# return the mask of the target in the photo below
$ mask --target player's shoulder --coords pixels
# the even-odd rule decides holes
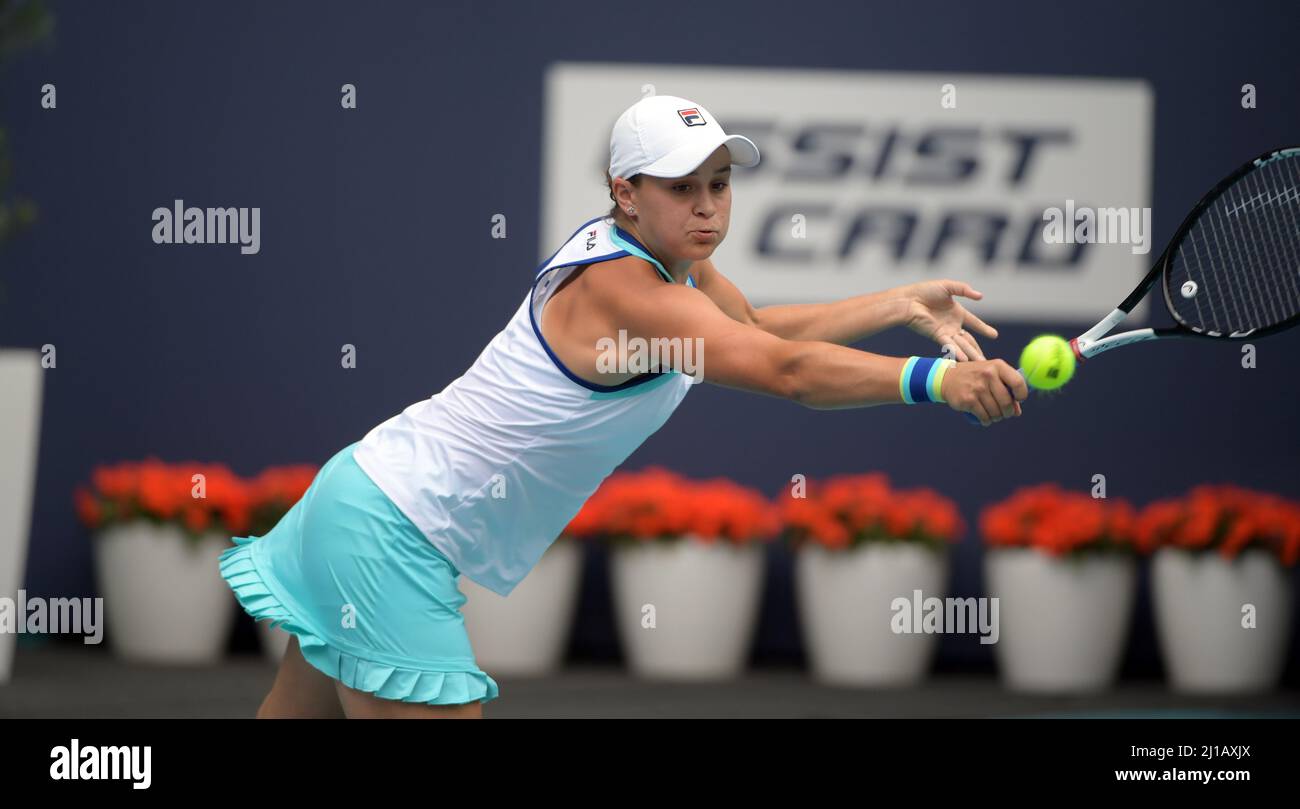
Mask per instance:
[[[651,289],[668,286],[651,263],[636,255],[626,254],[592,262],[583,269],[588,283],[597,291],[617,292],[634,289],[638,290]]]
[[[707,285],[717,272],[717,268],[713,264],[710,258],[705,258],[695,261],[692,265],[689,272],[689,277],[693,278],[697,287]]]

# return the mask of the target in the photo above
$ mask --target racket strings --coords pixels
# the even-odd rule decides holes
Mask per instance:
[[[1294,255],[1286,256],[1286,246],[1292,239],[1277,239],[1278,234],[1288,232],[1295,234],[1300,233],[1300,224],[1292,217],[1287,221],[1286,205],[1269,205],[1268,200],[1270,196],[1277,196],[1271,188],[1267,189],[1260,187],[1263,180],[1258,170],[1247,174],[1239,185],[1246,200],[1238,205],[1259,205],[1262,216],[1269,220],[1260,232],[1260,242],[1244,242],[1240,246],[1248,261],[1256,265],[1265,264],[1272,266],[1295,268],[1300,265]],[[1257,280],[1252,274],[1244,274],[1246,282],[1259,281],[1261,286],[1268,287],[1261,292],[1262,304],[1259,308],[1265,310],[1266,318],[1256,314],[1254,322],[1266,321],[1270,324],[1284,321],[1289,315],[1283,311],[1287,294],[1278,285],[1287,283],[1285,277],[1293,273],[1266,274]]]
[[[1282,228],[1276,229],[1271,234],[1278,237],[1279,253],[1284,253],[1292,272],[1282,273],[1283,293],[1289,295],[1294,307],[1300,300],[1300,237],[1300,186],[1294,181],[1283,190],[1274,188],[1276,198],[1281,199],[1285,196],[1286,204],[1278,206],[1279,214],[1286,218],[1286,232],[1291,233],[1291,238],[1281,238]],[[1275,171],[1262,178],[1272,186],[1275,181],[1280,181]],[[1300,178],[1300,165],[1293,165],[1296,176]],[[1291,316],[1284,312],[1283,317]]]
[[[1232,250],[1236,243],[1221,237],[1232,225],[1227,219],[1259,201],[1255,200],[1238,201],[1235,194],[1222,194],[1215,205],[1207,206],[1193,228],[1188,230],[1173,263],[1174,274],[1167,277],[1169,282],[1181,281],[1183,274],[1197,286],[1185,294],[1186,287],[1179,283],[1181,300],[1190,300],[1197,317],[1192,323],[1185,315],[1179,318],[1194,328],[1220,333],[1233,331],[1241,324],[1262,322],[1272,318],[1261,313],[1263,301],[1250,278],[1224,271],[1224,268],[1243,266],[1242,258]],[[1172,298],[1176,315],[1188,307],[1179,304],[1179,298]],[[1251,257],[1252,265],[1259,263],[1258,257]]]
[[[1199,331],[1221,334],[1242,333],[1277,325],[1300,315],[1300,154],[1279,157],[1250,170],[1208,204],[1187,231],[1173,253],[1165,271],[1166,297],[1173,315],[1184,324]]]
[[[1261,289],[1262,283],[1251,272],[1225,272],[1230,287],[1235,286],[1234,292],[1240,315],[1235,319],[1234,324],[1250,323],[1255,324],[1277,322],[1277,315],[1270,303],[1274,295],[1269,290]],[[1229,238],[1225,255],[1221,254],[1221,259],[1230,268],[1252,267],[1267,264],[1271,267],[1276,261],[1276,256],[1260,256],[1261,248],[1271,249],[1271,245],[1249,241],[1239,241]],[[1228,233],[1231,226],[1227,219],[1240,207],[1228,207],[1231,203],[1230,199],[1222,206],[1212,206],[1209,212],[1211,222],[1219,225],[1216,236]],[[1250,313],[1249,318],[1240,310],[1244,303],[1249,303]],[[1244,182],[1236,186],[1245,189],[1248,183]],[[1235,324],[1231,330],[1245,330]],[[1248,181],[1250,177],[1249,173],[1243,180]]]

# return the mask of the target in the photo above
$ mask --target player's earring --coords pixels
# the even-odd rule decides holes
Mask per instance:
[[[636,211],[635,207],[633,206],[629,206],[627,210],[628,215],[634,215]]]

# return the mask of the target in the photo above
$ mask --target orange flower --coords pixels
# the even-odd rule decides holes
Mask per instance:
[[[191,461],[170,464],[151,457],[141,462],[98,466],[92,471],[90,487],[78,487],[74,494],[74,502],[79,518],[88,528],[97,529],[110,522],[117,523],[141,518],[179,525],[192,535],[213,531],[245,536],[252,527],[270,527],[299,499],[314,477],[315,470],[308,466],[272,467],[253,481],[246,481],[222,464],[208,464]]]
[[[786,537],[796,545],[808,541],[833,549],[844,549],[866,541],[893,539],[921,541],[954,541],[965,529],[956,504],[931,489],[901,490],[893,489],[884,473],[875,472],[866,474],[834,476],[824,481],[808,481],[803,497],[796,497],[792,491],[785,491],[776,502]]]
[[[138,488],[138,479],[135,466],[128,464],[120,464],[116,466],[102,466],[95,469],[92,474],[92,484],[95,490],[104,497],[113,500],[125,500],[136,495]]]
[[[744,542],[772,536],[776,533],[779,523],[771,504],[758,493],[721,478],[704,481],[693,481],[661,467],[653,466],[640,471],[620,471],[609,476],[570,521],[563,533],[583,538],[599,537],[649,540],[690,535],[706,542],[719,541]]]
[[[587,539],[596,536],[600,531],[605,519],[601,507],[602,500],[597,496],[600,492],[599,491],[588,499],[562,532],[563,535],[581,539]]]
[[[1121,499],[1096,499],[1082,493],[1066,491],[1053,482],[1020,488],[1008,498],[985,508],[980,515],[980,528],[987,544],[997,547],[1032,547],[1054,555],[1061,555],[1090,547],[1133,547],[1135,513],[1131,504]]]
[[[174,519],[190,498],[190,487],[177,469],[169,466],[152,457],[138,466],[138,481],[137,500],[143,512],[165,521]]]
[[[258,499],[264,502],[282,502],[286,509],[297,503],[313,482],[318,471],[315,466],[300,464],[287,466],[269,467],[254,478],[251,485]]]
[[[197,502],[187,505],[182,510],[182,523],[187,529],[196,534],[202,533],[207,530],[212,521],[210,511]]]
[[[774,509],[769,501],[757,492],[725,479],[719,478],[694,484],[686,491],[688,533],[706,541],[723,539],[738,543],[773,537],[779,529],[779,523]]]
[[[87,489],[83,486],[77,486],[74,495],[75,506],[78,517],[83,524],[92,529],[98,528],[103,517],[103,508],[98,499]]]
[[[1153,552],[1170,535],[1183,518],[1183,504],[1181,500],[1167,499],[1154,502],[1145,507],[1138,516],[1134,529],[1135,538],[1138,548],[1145,553]]]
[[[1139,543],[1146,551],[1168,546],[1192,550],[1216,551],[1227,559],[1232,559],[1250,546],[1271,550],[1284,565],[1291,566],[1300,561],[1300,503],[1272,494],[1255,491],[1231,484],[1203,484],[1192,489],[1183,496],[1152,502],[1136,517],[1135,530]]]

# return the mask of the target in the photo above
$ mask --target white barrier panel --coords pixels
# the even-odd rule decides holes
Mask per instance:
[[[968,281],[987,295],[970,308],[994,321],[1096,321],[1128,293],[1163,247],[1146,232],[1150,253],[1137,253],[1131,243],[1049,243],[1044,239],[1045,209],[1149,208],[1153,91],[1140,80],[606,64],[556,63],[546,74],[540,257],[549,255],[583,222],[608,210],[610,203],[604,183],[610,128],[623,109],[650,93],[681,96],[707,107],[728,132],[753,138],[763,154],[759,167],[733,171],[733,211],[729,232],[713,261],[756,305],[833,300],[926,279],[949,277]],[[1144,302],[1132,317],[1145,316]]]

